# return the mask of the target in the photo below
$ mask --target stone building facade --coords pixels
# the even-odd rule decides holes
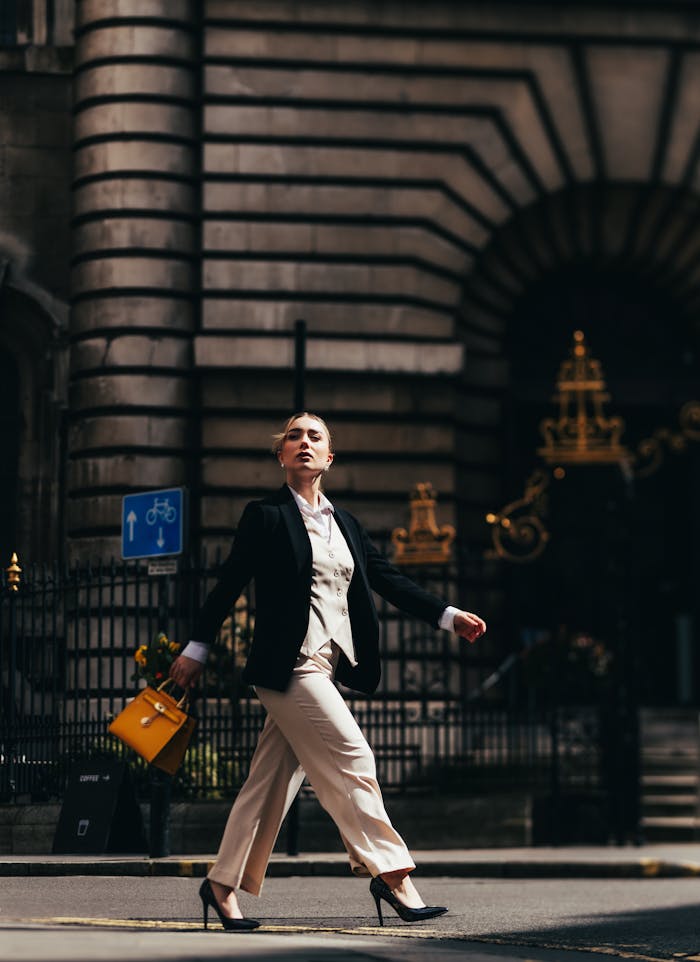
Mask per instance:
[[[118,555],[121,496],[129,491],[183,484],[190,491],[193,545],[227,543],[245,500],[280,481],[267,441],[293,403],[293,325],[298,317],[308,324],[307,406],[326,415],[338,432],[332,493],[379,533],[405,521],[407,492],[416,481],[430,480],[440,493],[440,517],[478,548],[489,542],[484,513],[518,494],[538,443],[536,429],[573,330],[581,326],[606,367],[614,400],[639,436],[673,420],[680,404],[697,392],[700,259],[696,218],[700,153],[700,20],[695,2],[460,3],[203,0],[96,0],[17,3],[15,23],[3,22],[0,117],[4,126],[0,250],[5,264],[1,339],[4,389],[18,403],[17,470],[5,465],[5,505],[16,499],[14,542],[37,558],[67,542],[74,557]],[[691,529],[698,530],[698,508],[690,506]],[[6,397],[2,417],[17,417]],[[18,21],[31,7],[34,26]]]

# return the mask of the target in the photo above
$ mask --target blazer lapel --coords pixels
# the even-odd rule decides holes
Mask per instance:
[[[312,552],[309,537],[298,507],[286,485],[280,490],[280,509],[290,538],[296,561],[297,571],[301,572],[304,568],[310,568],[312,563]]]

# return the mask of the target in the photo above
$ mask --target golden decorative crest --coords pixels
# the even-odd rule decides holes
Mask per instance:
[[[486,522],[493,526],[492,531],[493,551],[486,556],[505,559],[515,563],[529,562],[540,556],[547,544],[550,536],[544,525],[542,518],[546,508],[546,497],[545,492],[550,482],[550,475],[545,471],[537,470],[527,480],[523,497],[505,506],[498,514],[491,512],[486,515]]]
[[[630,454],[620,441],[624,428],[624,420],[620,417],[606,417],[603,408],[610,398],[607,392],[600,362],[590,356],[582,331],[576,331],[570,357],[561,364],[557,382],[558,393],[552,399],[559,404],[559,417],[542,419],[540,429],[546,444],[537,451],[548,464],[609,464],[631,461]]]
[[[438,527],[435,516],[436,495],[430,483],[418,483],[410,495],[411,516],[408,531],[400,526],[392,531],[392,541],[395,547],[394,563],[405,565],[431,565],[448,563],[451,558],[451,545],[455,535],[455,529],[448,524]]]
[[[679,413],[679,430],[660,428],[653,432],[652,436],[644,439],[638,444],[635,462],[635,475],[641,479],[655,473],[664,461],[664,453],[666,449],[676,454],[683,453],[687,448],[689,442],[700,442],[700,402],[692,400],[685,403]]]
[[[583,333],[576,330],[570,357],[561,364],[557,381],[558,392],[553,399],[559,404],[559,417],[544,419],[539,426],[546,444],[536,452],[553,468],[550,475],[546,469],[537,470],[528,480],[522,497],[508,504],[498,512],[488,512],[485,520],[491,527],[492,548],[486,552],[486,557],[499,558],[518,563],[529,562],[540,556],[550,539],[544,520],[546,509],[546,492],[552,478],[560,481],[567,475],[562,465],[595,465],[618,464],[627,480],[646,477],[658,469],[664,460],[665,452],[683,453],[691,442],[700,442],[700,401],[687,401],[680,410],[677,429],[660,428],[639,443],[634,456],[620,441],[625,426],[622,417],[606,417],[602,406],[609,400],[600,362],[590,357]]]

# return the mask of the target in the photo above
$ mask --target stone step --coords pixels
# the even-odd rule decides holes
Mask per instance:
[[[650,791],[656,788],[662,788],[669,792],[672,791],[683,791],[689,789],[696,790],[698,786],[698,777],[697,773],[689,772],[648,772],[646,770],[642,776],[642,788],[646,791]]]
[[[661,749],[668,749],[670,745],[675,749],[681,745],[691,747],[697,750],[700,739],[700,717],[697,711],[686,712],[679,714],[663,716],[651,716],[643,710],[640,714],[640,741],[643,746],[654,747]]]
[[[697,812],[700,768],[700,729],[697,709],[641,709],[640,718],[642,835],[649,842],[671,842],[694,841],[700,839],[700,820]]]
[[[661,816],[643,816],[641,820],[641,831],[646,842],[665,841],[696,841],[700,836],[700,820],[692,816],[681,817]]]
[[[668,817],[677,818],[696,817],[698,813],[698,800],[696,794],[682,795],[644,795],[641,802],[643,815],[647,817]]]
[[[682,722],[694,719],[697,720],[699,712],[697,708],[687,707],[670,706],[668,707],[644,707],[640,709],[640,718],[643,724],[659,724],[665,722],[678,721]]]
[[[650,772],[654,771],[663,772],[674,771],[685,772],[695,770],[700,770],[700,756],[694,754],[667,756],[667,757],[652,755],[643,752],[641,756],[641,764],[643,772]]]
[[[693,809],[697,804],[698,800],[696,793],[668,794],[645,793],[644,798],[645,805],[656,805],[658,806],[665,805],[676,808],[686,806]]]

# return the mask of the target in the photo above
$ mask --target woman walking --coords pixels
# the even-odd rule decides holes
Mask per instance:
[[[473,642],[487,630],[484,621],[476,615],[452,607],[412,582],[382,556],[353,515],[332,505],[321,491],[321,481],[334,459],[330,432],[322,418],[307,412],[290,417],[273,447],[287,481],[280,491],[245,506],[229,557],[221,568],[219,580],[200,610],[194,637],[171,666],[171,677],[182,687],[194,686],[202,673],[208,650],[223,620],[248,582],[255,579],[257,624],[242,680],[253,686],[268,715],[251,762],[249,774],[231,810],[215,863],[200,890],[206,924],[210,905],[228,931],[257,928],[259,921],[243,918],[235,894],[236,888],[259,896],[272,849],[286,813],[306,774],[319,800],[338,827],[354,873],[372,877],[370,888],[382,925],[381,902],[386,901],[405,922],[430,918],[448,911],[443,907],[425,905],[409,877],[416,865],[385,812],[372,752],[333,680],[363,693],[374,693],[380,679],[378,619],[371,592],[375,591],[401,610]]]

